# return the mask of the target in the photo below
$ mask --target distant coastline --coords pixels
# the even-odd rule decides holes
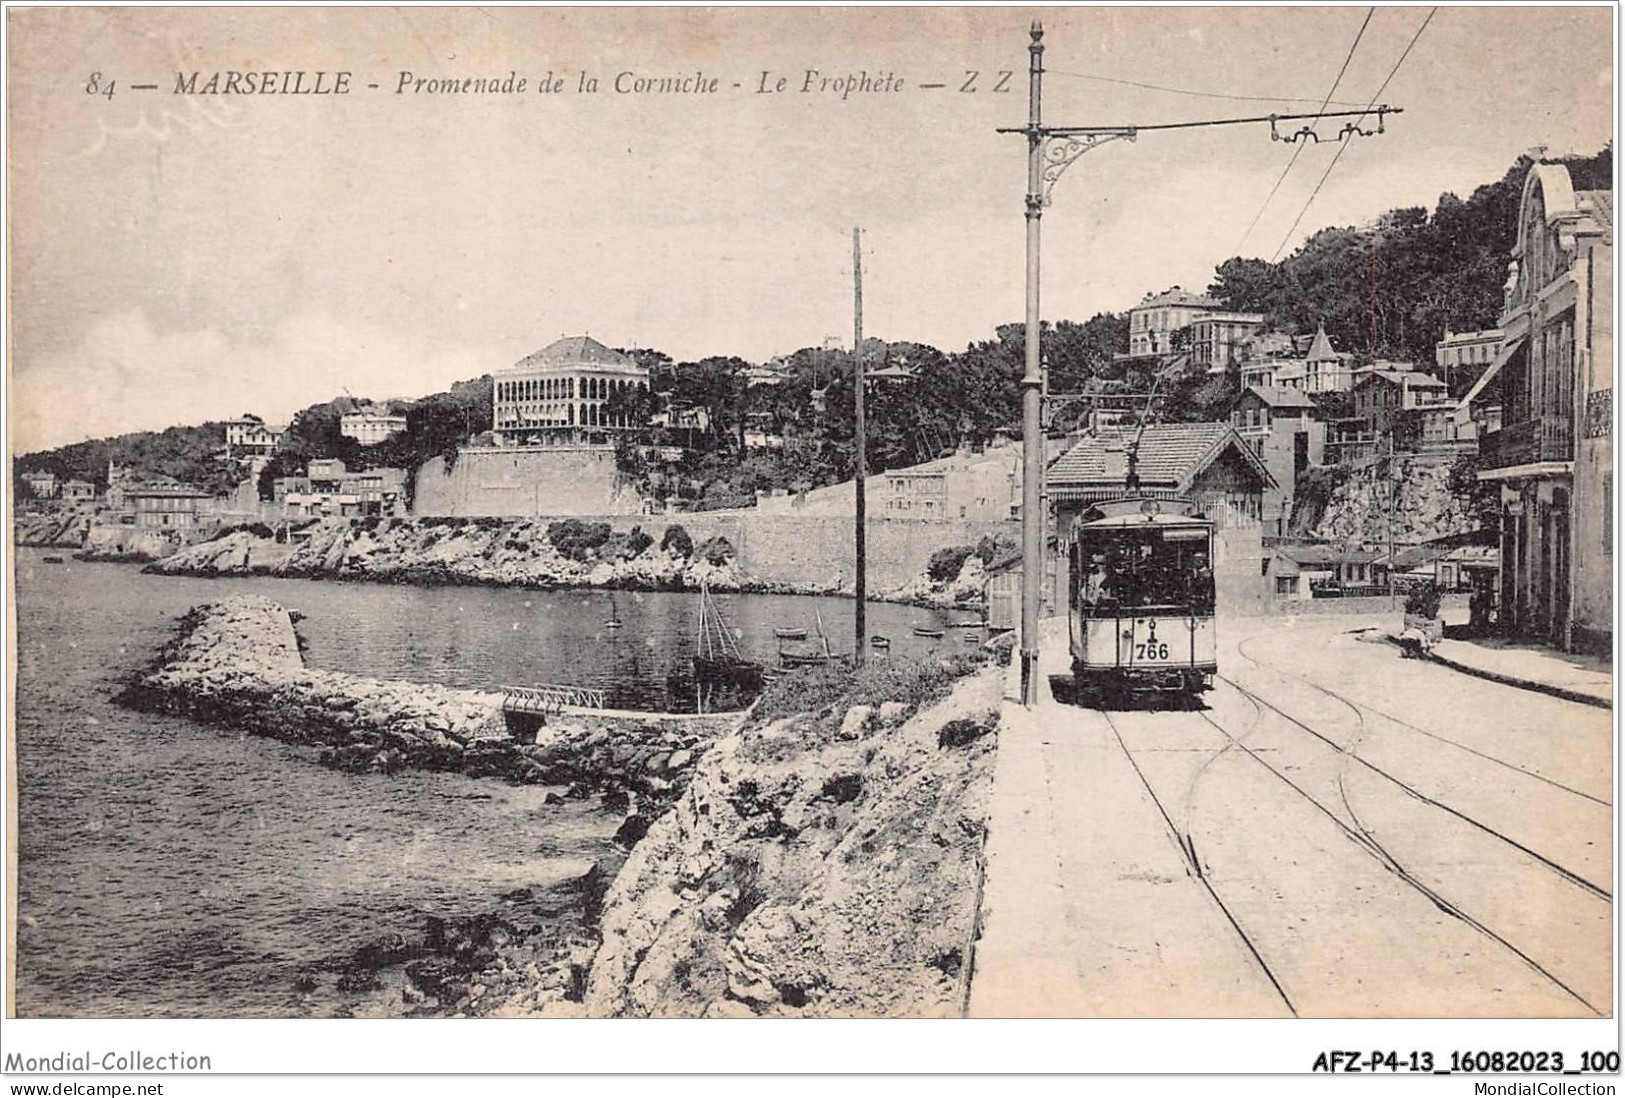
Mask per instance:
[[[280,536],[263,527],[226,528],[205,541],[178,545],[158,532],[94,524],[88,515],[73,516],[20,516],[16,534],[20,545],[75,549],[80,560],[142,563],[153,574],[200,577],[265,576],[421,585],[653,591],[699,591],[703,584],[718,592],[853,598],[855,593],[840,569],[790,520],[784,520],[783,546],[764,547],[760,526],[749,535],[757,558],[773,554],[769,577],[745,565],[726,532],[691,537],[679,516],[651,519],[649,529],[612,530],[608,524],[538,519],[324,519]],[[933,529],[907,531],[910,555],[920,559],[913,571],[895,555],[871,568],[870,600],[941,609],[982,610],[983,561],[958,541],[973,535],[949,523]],[[943,550],[957,556],[946,578],[933,578],[933,555]],[[821,520],[817,533],[827,539],[829,523]]]

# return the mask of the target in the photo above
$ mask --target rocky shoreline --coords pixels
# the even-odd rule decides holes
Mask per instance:
[[[690,716],[572,710],[548,716],[542,726],[519,737],[509,726],[499,693],[361,676],[306,668],[290,613],[264,596],[240,596],[195,608],[181,619],[176,637],[121,692],[116,701],[134,708],[182,715],[199,721],[319,748],[318,761],[341,770],[390,772],[405,767],[452,771],[521,783],[564,786],[577,795],[601,794],[632,811],[631,820],[659,810],[679,795],[698,751],[737,723],[739,715]]]
[[[957,1014],[969,965],[1001,675],[979,658],[879,662],[857,675],[828,668],[774,683],[751,716],[706,718],[572,711],[516,738],[501,712],[501,695],[307,669],[291,614],[263,597],[241,596],[192,609],[156,660],[127,683],[119,702],[317,747],[319,762],[342,769],[388,771],[411,765],[561,788],[625,816],[616,843],[630,852],[621,866],[589,864],[560,882],[503,896],[499,908],[465,918],[432,920],[416,940],[391,935],[298,975],[295,990],[305,994],[327,983],[360,1003],[354,1013],[531,1016],[944,1016]]]
[[[253,529],[227,531],[211,540],[181,547],[155,560],[143,553],[128,559],[151,561],[146,570],[156,574],[202,577],[257,575],[434,586],[457,585],[520,587],[545,590],[578,588],[647,591],[698,591],[703,584],[717,592],[852,597],[852,590],[833,580],[790,583],[757,581],[738,566],[732,546],[720,538],[694,546],[685,537],[665,545],[648,536],[613,535],[590,547],[555,537],[555,523],[539,520],[456,519],[323,519],[299,531],[299,541],[282,543]],[[972,556],[952,582],[934,582],[924,575],[897,589],[870,592],[873,599],[936,608],[981,607],[982,563]]]

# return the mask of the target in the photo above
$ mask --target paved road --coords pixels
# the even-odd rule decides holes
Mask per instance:
[[[1221,679],[1199,707],[1180,711],[1096,711],[1072,705],[1063,634],[1044,646],[1045,697],[1032,714],[1008,704],[992,801],[983,936],[978,948],[970,1012],[988,1016],[1589,1016],[1609,1012],[1612,994],[1612,755],[1608,712],[1465,676],[1353,633],[1362,623],[1342,617],[1232,622],[1220,635]]]

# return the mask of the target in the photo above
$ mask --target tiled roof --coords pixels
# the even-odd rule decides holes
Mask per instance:
[[[1222,308],[1222,303],[1212,298],[1176,287],[1147,298],[1133,308],[1136,310],[1159,307],[1178,306],[1217,309]]]
[[[1304,392],[1298,389],[1275,386],[1264,386],[1254,385],[1248,387],[1247,392],[1255,394],[1265,403],[1273,407],[1288,407],[1315,408],[1314,401]]]
[[[613,350],[588,335],[561,338],[516,363],[514,369],[525,369],[540,366],[588,365],[603,366],[614,366],[637,369],[637,365],[632,359]]]
[[[1251,449],[1243,445],[1229,424],[1218,422],[1158,424],[1146,426],[1140,439],[1136,470],[1143,487],[1183,488],[1231,445],[1256,470],[1267,485],[1274,482]],[[1087,436],[1052,464],[1047,479],[1056,489],[1121,486],[1124,476],[1107,474],[1107,446],[1126,448],[1132,437],[1131,433]]]
[[[1318,327],[1307,357],[1307,361],[1323,361],[1335,359],[1338,357],[1331,344],[1322,324]]]
[[[210,494],[199,489],[186,486],[148,486],[129,487],[125,491],[126,497],[163,498],[212,498]]]
[[[1346,549],[1331,545],[1277,545],[1275,549],[1276,553],[1300,565],[1311,564],[1350,563],[1371,563],[1383,555],[1369,550]]]
[[[1403,387],[1418,388],[1446,388],[1445,383],[1429,374],[1417,371],[1377,370],[1364,371],[1361,376],[1362,383],[1366,378],[1380,378]]]

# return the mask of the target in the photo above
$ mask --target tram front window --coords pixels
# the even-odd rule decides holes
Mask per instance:
[[[1105,615],[1157,607],[1197,613],[1211,613],[1214,602],[1214,583],[1206,531],[1191,539],[1165,537],[1163,531],[1128,531],[1080,547],[1079,605],[1085,613]]]

